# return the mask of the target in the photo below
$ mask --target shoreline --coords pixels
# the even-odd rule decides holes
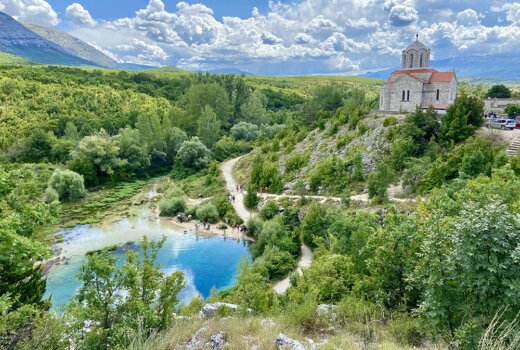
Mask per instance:
[[[212,224],[210,226],[210,230],[205,229],[201,226],[197,231],[195,227],[197,220],[193,220],[190,222],[183,222],[181,223],[176,220],[177,219],[172,217],[158,216],[161,218],[168,220],[172,224],[178,227],[183,228],[185,233],[194,233],[208,235],[219,235],[228,238],[238,240],[244,240],[254,242],[254,239],[243,234],[238,230],[232,230],[229,226],[227,230],[218,229],[217,226],[223,223]]]

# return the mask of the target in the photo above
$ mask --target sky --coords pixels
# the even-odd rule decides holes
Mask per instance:
[[[190,71],[232,68],[260,75],[290,75],[323,74],[357,75],[399,66],[402,50],[415,40],[415,34],[419,32],[419,39],[432,49],[432,59],[447,59],[460,56],[494,54],[518,54],[520,50],[520,2],[504,0],[303,0],[296,1],[206,0],[193,1],[155,0],[80,0],[76,2],[68,0],[0,0],[0,10],[19,20],[39,23],[60,29],[85,41],[119,62],[158,66],[173,65]]]

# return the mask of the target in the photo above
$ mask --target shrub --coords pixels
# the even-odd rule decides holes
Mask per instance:
[[[188,141],[184,141],[178,152],[178,156],[183,165],[190,168],[201,169],[205,167],[209,164],[209,158],[210,152],[206,146],[200,141],[198,137],[192,137],[192,139]]]
[[[163,198],[159,203],[160,214],[163,216],[174,216],[186,210],[186,203],[184,197],[174,197],[172,198]]]
[[[171,188],[166,191],[164,197],[166,198],[183,197],[184,195],[184,191],[183,193],[182,189],[174,187],[175,188]]]
[[[423,336],[419,329],[417,322],[413,318],[406,314],[396,314],[388,323],[388,328],[390,332],[394,338],[399,344],[413,346],[417,346],[421,345],[423,340]]]
[[[59,200],[59,196],[58,192],[51,187],[47,187],[45,191],[45,195],[46,201],[47,203],[51,203]]]
[[[244,204],[247,208],[251,209],[255,209],[258,205],[259,201],[259,198],[256,193],[256,188],[254,184],[250,183],[247,189],[247,193],[244,197]]]
[[[217,209],[213,204],[209,203],[207,203],[200,205],[196,210],[196,215],[197,219],[208,222],[213,224],[218,222],[219,219],[219,215]]]
[[[248,220],[246,226],[247,224],[247,231],[249,236],[257,238],[262,230],[263,226],[263,222],[259,219],[251,216]]]
[[[397,118],[394,116],[387,116],[383,121],[383,126],[386,127],[388,127],[397,124]]]
[[[389,165],[383,162],[377,166],[377,171],[369,174],[367,182],[368,191],[369,197],[376,203],[380,203],[384,202],[387,198],[387,191],[388,185],[394,181],[396,175]]]
[[[273,280],[282,278],[294,270],[296,264],[295,260],[290,253],[285,251],[281,251],[278,247],[274,246],[268,246],[261,257],[255,261],[255,264],[265,267],[268,272],[269,278]]]
[[[305,158],[302,154],[298,153],[296,153],[291,156],[287,157],[285,163],[285,172],[287,173],[300,170],[305,164]]]
[[[274,218],[279,212],[279,207],[275,200],[268,200],[267,202],[261,210],[260,213],[260,217],[264,220],[270,220]]]
[[[83,176],[73,171],[69,170],[64,170],[56,169],[52,175],[49,181],[48,187],[53,188],[58,194],[60,200],[64,201],[73,200],[77,200],[82,198],[86,196],[86,191],[84,185],[84,181]]]
[[[259,133],[258,126],[245,122],[240,122],[232,127],[230,131],[232,136],[235,140],[254,141],[258,137]]]

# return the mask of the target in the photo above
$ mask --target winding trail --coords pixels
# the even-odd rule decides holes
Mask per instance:
[[[234,166],[241,157],[238,157],[233,159],[223,162],[220,167],[222,175],[226,182],[226,187],[227,191],[235,196],[235,202],[232,203],[238,215],[246,222],[253,214],[246,209],[243,199],[245,191],[241,192],[236,190],[237,184],[232,174],[232,170]],[[310,267],[312,260],[313,254],[309,247],[302,242],[301,250],[302,254],[297,266],[297,270],[300,275],[304,274],[302,270]],[[290,286],[289,276],[288,276],[282,280],[276,282],[273,287],[277,294],[283,294]]]

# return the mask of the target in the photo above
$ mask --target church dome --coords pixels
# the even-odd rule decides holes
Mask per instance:
[[[417,40],[415,42],[410,45],[406,48],[406,51],[410,50],[414,50],[419,51],[417,50],[423,49],[427,50],[428,49],[426,45],[421,42]]]

